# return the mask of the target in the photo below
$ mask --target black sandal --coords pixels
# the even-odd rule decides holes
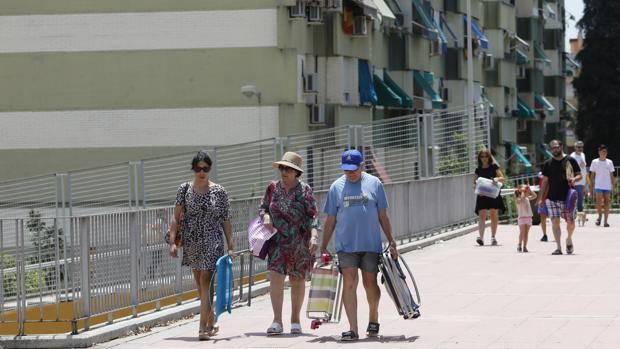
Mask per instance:
[[[370,337],[377,337],[379,333],[380,324],[375,322],[369,322],[367,329],[367,336]]]
[[[359,339],[359,338],[358,334],[353,331],[346,331],[348,332],[343,332],[341,337],[341,341],[355,341]]]

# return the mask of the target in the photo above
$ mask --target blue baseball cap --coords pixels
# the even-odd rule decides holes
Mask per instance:
[[[357,170],[362,162],[364,161],[363,156],[359,151],[354,149],[344,151],[342,155],[342,159],[340,169],[348,171],[353,171]]]

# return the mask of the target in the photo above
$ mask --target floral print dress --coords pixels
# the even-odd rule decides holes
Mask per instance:
[[[187,266],[195,270],[205,270],[214,271],[217,261],[225,252],[223,222],[231,220],[229,199],[226,190],[221,185],[213,183],[207,192],[203,193],[195,191],[192,183],[185,183],[179,187],[175,203],[185,207],[185,226],[182,233],[183,247],[182,265]]]
[[[268,269],[286,275],[299,278],[305,278],[307,273],[312,269],[314,259],[309,250],[309,242],[311,235],[311,228],[318,228],[318,211],[311,187],[305,183],[300,181],[295,187],[287,191],[279,180],[275,185],[271,184],[261,202],[260,213],[261,218],[265,213],[269,213],[274,226],[278,231],[271,240],[268,249]]]

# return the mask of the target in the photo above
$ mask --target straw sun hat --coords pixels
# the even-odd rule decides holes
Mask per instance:
[[[278,168],[281,165],[289,167],[303,173],[303,171],[301,167],[302,165],[302,159],[300,155],[296,153],[292,152],[287,152],[282,156],[282,160],[271,163],[274,168]]]

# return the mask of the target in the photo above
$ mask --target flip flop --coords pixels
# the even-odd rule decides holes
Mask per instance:
[[[379,333],[380,324],[375,322],[369,322],[367,329],[367,336],[370,337],[377,337]]]
[[[219,325],[215,324],[210,329],[205,332],[207,332],[209,336],[216,336],[219,331]]]
[[[291,323],[291,328],[290,333],[294,335],[298,335],[302,334],[302,329],[300,324],[298,323]]]
[[[283,333],[283,329],[282,325],[276,322],[273,322],[269,328],[267,330],[267,335],[279,335]]]
[[[359,338],[358,334],[353,331],[346,331],[348,332],[343,332],[341,337],[341,341],[355,341],[359,339]]]

